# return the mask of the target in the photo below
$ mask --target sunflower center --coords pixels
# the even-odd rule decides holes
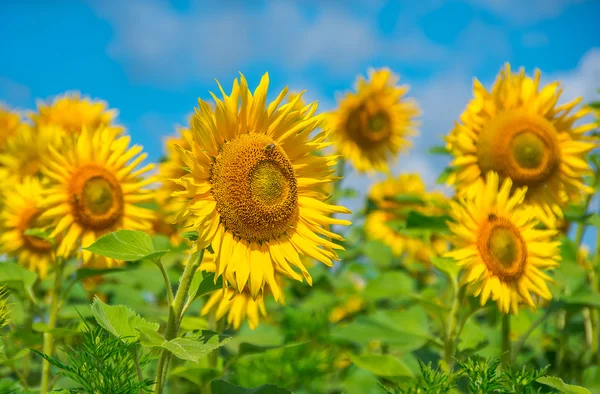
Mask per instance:
[[[265,161],[258,164],[254,169],[250,175],[250,185],[252,196],[261,203],[270,206],[279,203],[284,199],[286,190],[288,187],[288,182],[281,170],[276,164],[270,161]]]
[[[560,153],[558,148],[557,133],[553,125],[548,120],[541,116],[527,113],[521,110],[513,110],[497,115],[483,132],[480,137],[478,149],[478,162],[483,174],[491,170],[497,172],[503,177],[508,177],[512,179],[516,186],[527,186],[532,187],[542,184],[552,176],[560,165]]]
[[[527,257],[527,252],[526,245],[519,231],[509,220],[490,215],[488,220],[483,227],[479,235],[477,244],[481,256],[488,269],[494,274],[504,280],[511,279],[518,279],[523,273]]]
[[[109,211],[113,205],[114,197],[113,190],[107,180],[101,177],[95,177],[97,178],[92,178],[87,181],[83,189],[83,194],[86,205],[93,214],[98,215],[102,215]]]
[[[391,133],[390,119],[388,114],[376,108],[369,106],[363,105],[350,112],[346,122],[346,127],[349,137],[361,146],[374,146],[386,142]]]
[[[81,168],[73,175],[70,185],[71,205],[74,218],[82,227],[97,230],[108,229],[118,222],[123,216],[124,205],[123,194],[120,186],[113,174],[106,169],[102,167],[94,165],[89,165]]]
[[[27,229],[39,228],[40,224],[38,223],[38,219],[41,213],[38,209],[34,208],[24,212],[22,225],[21,230],[22,238],[24,245],[28,250],[39,253],[49,252],[52,248],[52,244],[44,239],[24,234]]]
[[[298,211],[297,182],[292,164],[284,150],[270,137],[263,134],[250,133],[239,136],[223,145],[211,168],[212,194],[216,202],[217,210],[224,225],[235,235],[250,242],[262,242],[282,236],[296,223]]]

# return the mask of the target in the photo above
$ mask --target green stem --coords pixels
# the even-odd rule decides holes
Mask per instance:
[[[511,352],[510,329],[510,314],[508,313],[502,315],[502,362],[505,368],[510,366],[511,360]]]
[[[53,355],[54,340],[52,332],[56,326],[56,323],[58,315],[61,292],[63,271],[64,267],[64,262],[62,258],[56,258],[55,279],[53,287],[51,291],[51,299],[50,314],[47,329],[43,335],[43,353],[50,357]],[[41,394],[46,394],[50,389],[50,363],[44,358],[42,367],[42,371]]]
[[[156,263],[156,264],[160,270],[164,280],[167,291],[168,303],[169,305],[173,305],[174,296],[173,293],[171,284],[166,271],[160,260],[159,259]]]
[[[457,319],[457,315],[460,304],[461,303],[460,290],[455,280],[452,281],[454,290],[453,301],[446,326],[445,344],[444,351],[444,359],[449,371],[453,370],[454,364],[454,358],[456,343],[456,339],[454,333],[456,329]]]
[[[180,284],[172,304],[170,304],[169,317],[165,334],[165,340],[171,340],[177,337],[182,317],[182,313],[185,301],[188,295],[190,286],[194,275],[202,260],[204,254],[204,250],[191,254],[180,280]],[[168,350],[163,349],[159,360],[156,378],[155,390],[154,393],[161,394],[166,380],[171,354]]]

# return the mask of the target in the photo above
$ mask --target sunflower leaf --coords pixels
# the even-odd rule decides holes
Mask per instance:
[[[95,298],[91,306],[92,312],[98,324],[104,328],[104,329],[125,342],[134,341],[140,339],[140,331],[148,332],[151,331],[157,332],[159,327],[158,323],[149,322],[127,307],[123,305],[113,306],[107,305],[98,298]]]
[[[222,277],[217,278],[215,283],[215,275],[213,272],[209,272],[197,271],[194,276],[191,283],[190,288],[190,292],[188,296],[188,303],[206,294],[210,293],[223,287],[222,281]]]
[[[6,262],[1,264],[0,265],[0,284],[7,283],[8,287],[16,288],[24,291],[32,302],[36,303],[35,296],[33,289],[33,286],[37,278],[37,275],[18,264],[10,262]]]
[[[579,386],[571,385],[564,383],[562,379],[557,377],[541,377],[536,380],[537,382],[551,387],[557,390],[561,393],[570,394],[592,394],[589,390],[583,387]]]
[[[149,260],[155,262],[169,251],[155,251],[153,245],[151,237],[143,232],[130,230],[120,230],[118,231],[109,233],[103,236],[91,245],[84,249],[96,254],[113,259],[124,261],[130,261]]]

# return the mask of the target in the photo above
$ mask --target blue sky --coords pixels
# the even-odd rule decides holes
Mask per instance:
[[[0,100],[15,108],[33,108],[37,98],[45,99],[68,90],[78,90],[84,94],[103,99],[120,111],[119,121],[126,126],[136,142],[144,145],[152,160],[158,159],[162,153],[161,136],[173,133],[174,125],[185,123],[199,97],[207,99],[209,90],[216,91],[215,77],[228,87],[241,70],[254,86],[265,71],[271,74],[272,93],[286,85],[295,90],[307,89],[306,97],[319,100],[322,110],[333,109],[336,104],[336,93],[352,88],[357,75],[366,73],[368,67],[388,66],[401,76],[401,82],[411,84],[410,96],[418,100],[423,111],[422,125],[413,150],[400,158],[393,172],[419,171],[432,186],[446,159],[425,156],[426,147],[441,144],[441,136],[449,130],[471,96],[472,78],[477,77],[488,87],[505,61],[509,61],[514,67],[525,66],[528,73],[539,66],[546,81],[558,79],[565,83],[565,99],[583,95],[588,101],[596,98],[595,88],[600,87],[600,37],[597,30],[600,0],[497,0],[349,1],[317,0],[295,1],[141,1],[0,0],[0,30],[2,59],[0,63]],[[363,185],[373,181],[351,174],[348,183]]]

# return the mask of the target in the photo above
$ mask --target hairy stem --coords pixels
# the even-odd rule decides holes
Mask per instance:
[[[58,314],[61,294],[62,280],[64,266],[64,262],[62,258],[57,258],[55,266],[55,279],[53,287],[51,291],[51,298],[50,313],[47,328],[43,335],[43,353],[49,357],[53,356],[54,340],[52,332],[56,326]],[[41,394],[46,394],[50,389],[50,363],[44,358],[42,365],[42,371]]]
[[[166,271],[160,260],[159,259],[156,263],[156,264],[160,270],[164,280],[167,291],[168,303],[170,306],[173,305],[174,297],[172,287]]]
[[[181,277],[179,286],[173,302],[170,304],[169,317],[165,334],[165,339],[170,340],[176,338],[178,334],[182,316],[185,301],[188,295],[193,276],[201,262],[204,254],[204,248],[198,252],[191,254],[187,264]],[[156,378],[155,390],[153,391],[157,394],[161,394],[165,383],[171,357],[171,353],[165,349],[163,349],[159,360]]]

